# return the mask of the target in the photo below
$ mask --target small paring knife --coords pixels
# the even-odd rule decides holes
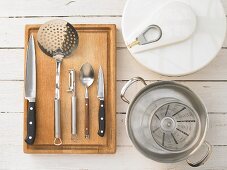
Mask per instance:
[[[100,137],[104,137],[105,133],[105,112],[104,95],[104,77],[102,68],[101,65],[99,69],[98,80],[98,94],[97,96],[100,101],[99,108],[99,127],[98,134]]]
[[[32,145],[34,143],[36,135],[36,109],[35,105],[36,97],[36,62],[35,47],[34,38],[32,34],[29,39],[27,50],[26,63],[26,71],[25,90],[25,99],[27,99],[29,103],[28,102],[27,121],[27,135],[25,139],[25,141],[28,145]]]

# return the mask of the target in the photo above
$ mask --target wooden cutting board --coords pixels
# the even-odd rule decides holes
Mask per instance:
[[[26,53],[28,40],[30,35],[33,34],[35,39],[36,49],[37,84],[36,113],[36,139],[34,145],[27,145],[24,141],[24,152],[27,153],[114,153],[116,149],[116,103],[115,98],[116,88],[115,84],[116,74],[116,48],[115,44],[116,30],[116,26],[108,24],[107,25],[101,24],[78,24],[74,26],[78,32],[79,36],[79,47],[68,57],[63,59],[61,67],[60,93],[61,101],[61,125],[63,145],[59,146],[55,146],[53,143],[54,139],[54,103],[55,81],[56,68],[54,59],[44,54],[38,46],[37,39],[37,33],[40,25],[26,25],[25,30],[25,64],[26,62]],[[84,96],[85,90],[79,79],[79,72],[82,65],[88,61],[93,66],[95,73],[95,81],[89,89],[90,107],[90,139],[85,139],[84,129],[85,109],[85,101]],[[105,89],[106,126],[106,132],[104,137],[99,137],[97,133],[98,131],[98,119],[99,101],[97,98],[97,86],[98,70],[101,65],[104,73]],[[77,108],[77,128],[78,134],[76,138],[72,140],[71,133],[71,93],[67,92],[69,79],[68,72],[69,69],[75,69],[76,73],[76,86]],[[25,99],[24,106],[24,137],[26,136],[27,104],[29,103]]]

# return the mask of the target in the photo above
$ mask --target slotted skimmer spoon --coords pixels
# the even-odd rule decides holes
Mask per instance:
[[[55,59],[56,61],[56,78],[55,95],[54,104],[55,126],[55,134],[54,145],[61,145],[62,143],[61,135],[60,114],[60,69],[61,63],[64,57],[69,56],[72,52],[74,50],[77,48],[79,39],[78,34],[74,27],[69,23],[63,20],[56,19],[58,20],[52,20],[44,24],[39,28],[38,35],[38,44],[41,50],[47,55]]]

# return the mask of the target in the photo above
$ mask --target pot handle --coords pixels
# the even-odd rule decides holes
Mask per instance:
[[[207,153],[206,154],[201,160],[194,163],[192,162],[188,159],[186,160],[188,164],[192,167],[198,167],[204,164],[209,158],[212,152],[212,147],[206,140],[204,143],[207,147]]]
[[[128,88],[134,83],[138,81],[140,81],[146,86],[147,85],[144,79],[140,77],[133,77],[135,78],[131,78],[123,87],[121,91],[121,95],[120,96],[123,101],[129,104],[130,104],[129,100],[125,97],[125,94]]]

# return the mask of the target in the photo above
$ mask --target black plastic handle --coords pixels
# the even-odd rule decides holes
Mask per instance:
[[[101,137],[103,137],[105,133],[105,107],[104,100],[100,100],[99,111],[99,126],[98,135]]]
[[[28,106],[27,119],[27,138],[26,136],[25,141],[28,145],[32,145],[34,143],[36,135],[36,113],[35,102],[29,102]]]

